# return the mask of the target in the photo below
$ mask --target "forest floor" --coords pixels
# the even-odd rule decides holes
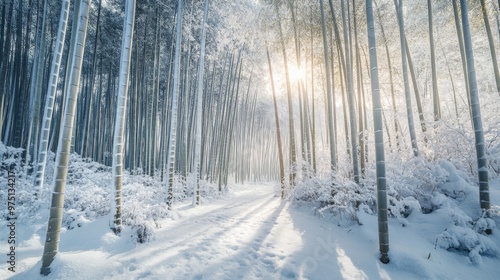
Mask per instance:
[[[51,276],[43,278],[39,276],[40,258],[43,248],[44,225],[26,225],[17,250],[18,258],[15,275],[8,271],[5,261],[0,266],[0,278],[25,279],[255,279],[498,279],[498,257],[483,255],[480,263],[472,263],[466,254],[448,251],[434,246],[436,235],[443,230],[439,222],[439,214],[432,215],[412,214],[408,219],[410,224],[403,227],[397,220],[390,220],[391,262],[385,266],[378,259],[378,239],[376,215],[359,214],[360,222],[364,225],[352,224],[339,226],[331,217],[317,215],[308,204],[296,205],[276,197],[274,187],[270,184],[234,186],[226,198],[208,201],[203,205],[195,207],[189,202],[178,203],[175,220],[165,219],[156,231],[154,240],[143,244],[134,243],[126,229],[119,238],[111,233],[108,226],[109,217],[105,217],[71,230],[62,230],[60,252],[53,263]],[[500,181],[492,184],[492,201],[500,201]],[[498,228],[490,238],[500,247]]]

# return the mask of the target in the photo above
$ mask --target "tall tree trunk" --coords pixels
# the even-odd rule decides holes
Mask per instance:
[[[1,5],[2,10],[1,14],[0,31],[0,65],[2,65],[3,57],[3,48],[5,37],[4,38],[4,33],[6,17],[7,2],[6,0],[2,6]]]
[[[36,161],[40,127],[40,112],[43,95],[44,61],[46,46],[46,28],[48,13],[47,0],[45,0],[44,3],[42,23],[38,40],[37,48],[35,56],[36,58],[33,64],[33,75],[31,80],[30,103],[30,126],[28,139],[28,143],[26,147],[27,162]]]
[[[445,62],[447,68],[451,83],[452,87],[453,96],[456,121],[459,122],[459,114],[457,100],[456,93],[456,89],[453,77],[450,66],[447,59],[446,54],[443,47],[441,47],[441,49]]]
[[[490,208],[489,183],[488,174],[488,168],[487,164],[485,143],[481,116],[479,99],[477,85],[475,69],[469,22],[467,2],[466,0],[460,0],[461,6],[461,11],[464,40],[467,62],[468,75],[471,98],[471,102],[473,118],[473,126],[475,133],[475,145],[477,157],[479,184],[479,190],[480,206],[484,211],[488,211]]]
[[[203,85],[204,70],[205,54],[206,32],[205,24],[207,20],[208,14],[208,0],[204,0],[204,13],[202,27],[202,31],[200,47],[200,55],[198,73],[197,99],[196,102],[196,120],[195,127],[196,125],[195,148],[195,158],[194,162],[195,166],[194,170],[196,178],[195,190],[196,198],[195,204],[200,205],[200,171],[201,162],[200,162],[202,131],[202,124],[203,94],[204,90]]]
[[[462,30],[460,26],[459,12],[458,9],[457,0],[452,0],[453,9],[454,15],[455,21],[454,19],[457,34],[460,52],[461,59],[464,78],[464,82],[466,90],[467,103],[469,112],[472,121],[472,115],[470,98],[469,85],[467,70],[467,63],[466,59],[464,43]]]
[[[284,163],[283,156],[283,150],[282,145],[280,128],[279,121],[278,110],[275,91],[274,81],[271,62],[269,51],[267,48],[267,55],[269,67],[270,77],[272,89],[275,116],[276,134],[277,138],[276,138],[278,146],[278,156],[280,172],[280,180],[279,178],[281,193],[281,198],[284,199],[285,193],[284,187],[285,181]]]
[[[379,235],[379,248],[381,255],[380,259],[382,263],[387,264],[389,261],[388,251],[389,253],[389,243],[387,198],[386,181],[384,147],[383,137],[382,116],[382,111],[380,101],[379,83],[375,34],[372,5],[372,0],[366,0],[367,25],[369,49],[370,56],[371,82],[372,92],[375,142],[376,160],[377,186],[378,229]]]
[[[407,117],[411,143],[412,149],[415,157],[419,155],[414,124],[413,115],[409,85],[407,69],[408,69],[407,63],[406,50],[406,46],[404,28],[404,22],[402,10],[403,0],[399,0],[399,5],[398,0],[394,0],[397,10],[401,47],[402,64],[403,74],[405,93],[406,104],[407,110]]]
[[[497,88],[497,91],[500,95],[500,73],[498,68],[498,64],[496,54],[493,37],[492,34],[490,25],[488,17],[486,5],[484,0],[480,0],[482,13],[486,31],[488,39],[489,45],[492,61],[495,78],[495,80]]]
[[[313,171],[315,174],[317,170],[316,147],[316,137],[315,104],[315,95],[314,84],[315,86],[314,79],[314,42],[313,37],[314,39],[313,32],[313,18],[312,5],[311,8],[311,27],[310,31],[311,45],[311,97],[312,113],[311,120],[312,124],[311,125],[311,137],[312,163]]]
[[[136,0],[127,0],[125,10],[125,15],[123,29],[120,64],[119,85],[117,101],[116,122],[114,132],[113,157],[113,181],[115,189],[114,206],[112,211],[114,211],[113,231],[117,234],[121,233],[122,225],[122,180],[125,139],[124,135],[125,127],[128,91],[130,68],[130,63],[132,48],[135,18],[135,10]]]
[[[352,50],[350,42],[350,36],[348,36],[349,28],[350,24],[347,18],[349,17],[349,1],[346,2],[347,8],[344,5],[344,1],[341,1],[341,5],[344,36],[345,53],[346,69],[345,67],[346,79],[346,84],[349,110],[350,128],[350,136],[352,151],[352,159],[354,180],[358,185],[360,180],[359,171],[359,161],[358,157],[357,136],[357,127],[355,107],[353,84],[352,61]]]
[[[325,69],[326,73],[325,72],[326,84],[327,99],[328,121],[328,130],[330,142],[330,168],[333,172],[336,168],[336,164],[335,143],[334,144],[335,136],[335,132],[333,124],[333,110],[332,105],[333,103],[332,98],[333,98],[331,90],[332,89],[330,77],[330,66],[329,62],[330,62],[328,49],[327,42],[325,22],[324,7],[323,0],[320,0],[321,15],[322,23],[323,46],[324,50]]]
[[[50,266],[54,258],[58,251],[64,203],[64,197],[72,136],[75,117],[74,119],[76,109],[82,63],[88,22],[90,0],[81,0],[81,6],[79,10],[80,15],[79,17],[75,43],[75,51],[72,59],[70,76],[66,78],[70,79],[70,86],[67,93],[67,102],[64,114],[63,127],[59,140],[58,150],[56,154],[56,167],[54,177],[54,189],[52,197],[45,244],[42,259],[41,275],[48,275],[50,272]]]
[[[386,35],[385,34],[382,22],[382,18],[378,7],[376,1],[373,1],[377,9],[377,15],[379,20],[379,24],[381,29],[382,37],[384,41],[385,49],[386,54],[388,63],[389,79],[391,92],[391,96],[393,113],[397,117],[397,110],[395,98],[394,84],[393,79],[393,72],[389,49]],[[399,151],[400,147],[399,130],[399,124],[396,117],[394,117],[394,127],[395,135],[397,150]]]
[[[100,21],[102,4],[102,0],[99,0],[97,16],[96,25],[96,32],[94,42],[94,46],[92,62],[92,69],[90,75],[90,82],[88,88],[88,92],[87,96],[88,100],[86,110],[88,110],[84,117],[85,118],[84,123],[82,139],[81,144],[82,142],[81,153],[82,157],[86,157],[89,156],[88,150],[90,145],[90,137],[88,136],[93,113],[92,108],[93,103],[92,101],[94,85],[96,75],[97,63],[97,53],[100,31]]]
[[[359,129],[358,135],[359,143],[360,165],[361,176],[365,176],[365,168],[367,157],[366,155],[367,153],[365,138],[365,125],[363,115],[366,119],[366,113],[364,103],[364,92],[362,71],[360,54],[358,41],[356,13],[355,0],[352,0],[353,12],[354,43],[354,47],[356,63],[357,90],[358,111]]]
[[[49,85],[42,122],[40,144],[37,168],[36,176],[35,179],[36,197],[41,197],[43,185],[48,148],[49,135],[52,119],[52,114],[56,97],[57,85],[59,77],[59,71],[64,48],[66,31],[67,27],[70,4],[70,0],[63,0],[61,4],[61,10],[56,41],[56,45],[53,52],[53,57],[49,81]]]
[[[81,0],[77,0],[74,2],[72,24],[72,29],[70,35],[70,43],[66,61],[65,73],[63,81],[63,96],[61,98],[61,104],[59,107],[58,121],[60,121],[56,124],[60,127],[57,128],[57,138],[54,144],[58,145],[59,141],[57,140],[62,132],[63,128],[63,121],[64,117],[63,116],[65,109],[67,101],[67,96],[64,95],[68,92],[68,87],[70,87],[69,83],[70,81],[68,77],[70,76],[72,68],[72,58],[74,54],[76,43],[75,44],[77,30],[78,26],[78,19],[80,14],[79,10],[81,6]],[[58,149],[57,145],[54,149]]]
[[[332,148],[335,150],[335,157],[336,155],[335,161],[338,162],[338,136],[339,132],[337,122],[337,106],[335,86],[335,63],[334,59],[335,55],[334,56],[335,41],[333,35],[333,33],[330,28],[330,33],[328,36],[330,40],[328,44],[332,47],[329,47],[330,58],[331,80],[331,91],[332,101],[333,117],[334,139]],[[342,98],[344,98],[344,89],[343,84],[341,81],[342,88],[341,92],[342,94]],[[342,71],[343,70],[339,70],[340,79],[342,79]],[[347,145],[347,148],[349,156],[350,157],[349,145]],[[348,141],[348,135],[347,133],[346,141]],[[343,67],[340,64],[340,69]],[[327,125],[327,131],[329,130]],[[347,127],[345,131],[347,132]],[[346,118],[343,119],[346,120]]]
[[[433,28],[432,5],[432,0],[427,0],[428,13],[429,35],[430,44],[431,58],[432,81],[433,95],[433,101],[434,121],[440,120],[441,116],[438,87],[437,80],[436,66],[435,49],[434,39],[433,32]]]
[[[427,142],[427,139],[425,134],[427,130],[422,106],[420,96],[418,84],[416,78],[415,70],[414,68],[412,59],[411,54],[409,49],[409,45],[405,36],[405,47],[407,60],[414,91],[418,114],[422,132],[424,135],[425,142]],[[438,99],[438,105],[439,103],[439,97]]]
[[[11,43],[12,31],[11,33],[12,25],[12,20],[14,1],[10,1],[9,9],[6,22],[7,27],[5,35],[4,46],[2,53],[2,62],[0,65],[0,125],[1,130],[4,122],[3,113],[3,109],[5,100],[7,97],[6,83],[7,77],[7,67],[9,63],[9,59],[10,55],[9,55],[11,47]],[[4,139],[5,144],[7,141],[6,136]],[[8,3],[4,3],[5,7],[7,7]],[[0,129],[0,134],[2,132]]]
[[[284,63],[286,84],[287,91],[288,109],[289,125],[290,143],[289,141],[290,149],[290,184],[292,187],[295,183],[296,173],[296,155],[294,123],[292,97],[291,90],[289,73],[288,62],[281,23],[281,19],[279,17],[279,12],[277,4],[275,7],[278,18],[279,30]]]
[[[159,10],[160,9],[156,8],[155,23],[155,38],[153,60],[154,58],[153,65],[152,75],[153,73],[152,82],[152,93],[150,113],[149,132],[149,160],[148,164],[149,170],[149,175],[154,177],[156,173],[157,155],[158,154],[157,149],[158,145],[157,137],[158,109],[159,87],[160,79],[159,75],[160,71],[160,47],[161,35],[160,31],[161,19],[159,15]]]
[[[168,155],[167,161],[168,171],[167,179],[168,189],[167,204],[170,209],[173,203],[173,191],[175,178],[175,169],[174,171],[175,161],[176,135],[177,123],[178,98],[180,86],[179,80],[180,78],[180,65],[181,47],[180,49],[182,26],[182,0],[178,0],[176,31],[174,70],[173,86],[172,103],[172,107],[170,119],[170,128],[168,148],[167,151]]]
[[[299,106],[300,125],[301,147],[301,152],[302,158],[301,162],[303,171],[305,167],[303,163],[307,162],[309,152],[309,148],[307,145],[306,134],[305,113],[304,104],[302,98],[304,94],[303,89],[301,85],[303,77],[298,77],[297,81],[297,86]],[[299,34],[297,31],[297,22],[295,14],[294,1],[288,1],[291,14],[292,24],[294,35],[296,58],[297,72],[302,70],[301,64],[300,43]]]

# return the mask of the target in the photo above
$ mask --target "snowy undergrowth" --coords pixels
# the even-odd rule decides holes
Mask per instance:
[[[314,204],[314,210],[317,214],[322,215],[326,212],[333,214],[336,220],[339,225],[353,222],[358,220],[356,213],[359,206],[362,203],[373,206],[375,203],[374,197],[370,197],[369,193],[362,189],[362,187],[351,181],[343,180],[339,177],[333,176],[329,178],[310,177],[301,181],[291,192],[290,199],[296,203],[306,202]]]
[[[440,223],[443,227],[443,231],[434,236],[429,236],[429,241],[443,249],[467,255],[473,263],[481,263],[481,256],[486,255],[495,257],[500,255],[499,249],[492,238],[499,238],[486,234],[491,230],[495,232],[496,224],[500,222],[500,207],[493,206],[488,217],[480,210],[478,190],[471,175],[456,169],[454,164],[447,160],[429,161],[421,157],[418,157],[407,161],[393,160],[386,162],[387,177],[388,214],[390,218],[405,227],[411,226],[411,216],[421,215],[423,219],[430,223]],[[347,179],[336,177],[327,178],[309,177],[301,181],[290,193],[290,199],[297,204],[311,203],[315,212],[321,215],[331,215],[339,226],[350,226],[354,223],[361,224],[359,217],[360,211],[372,215],[377,214],[376,203],[376,191],[375,170],[369,170],[367,177],[359,186]]]
[[[107,166],[83,158],[76,154],[71,154],[66,187],[62,227],[70,230],[76,227],[83,227],[88,223],[110,215],[111,208],[111,200],[114,193],[111,168]],[[131,239],[141,243],[147,242],[155,238],[155,229],[160,228],[163,220],[170,218],[174,219],[178,217],[175,209],[169,210],[165,202],[166,194],[166,182],[161,182],[160,178],[155,178],[143,175],[132,175],[125,170],[123,179],[122,200],[122,223],[131,229]],[[42,223],[46,221],[50,204],[50,195],[52,191],[52,180],[54,172],[54,153],[49,154],[46,170],[45,182],[43,187],[41,199],[35,201],[33,183],[34,175],[25,175],[25,167],[22,158],[23,149],[7,147],[0,142],[1,167],[0,172],[0,185],[7,185],[7,170],[13,170],[16,175],[16,211],[19,215],[18,220],[29,220],[35,223]],[[176,176],[174,187],[174,200],[178,202],[191,198],[193,194],[193,185],[184,180],[180,176]],[[227,193],[219,194],[217,186],[202,180],[200,186],[201,201],[215,199]],[[6,188],[0,188],[0,199],[6,202],[7,192]],[[3,221],[7,216],[7,208],[1,211]]]

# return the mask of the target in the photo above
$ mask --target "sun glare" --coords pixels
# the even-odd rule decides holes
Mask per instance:
[[[290,77],[290,78],[292,81],[303,80],[305,79],[305,73],[304,69],[299,69],[294,67],[290,67],[289,71]]]

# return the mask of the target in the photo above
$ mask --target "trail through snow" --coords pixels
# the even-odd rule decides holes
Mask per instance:
[[[391,263],[384,265],[378,261],[376,215],[360,215],[363,225],[339,226],[331,219],[313,214],[307,206],[297,207],[275,196],[273,185],[239,185],[228,198],[209,201],[203,205],[195,207],[188,203],[177,204],[179,218],[165,221],[156,232],[155,240],[145,244],[136,244],[128,238],[126,231],[119,237],[114,236],[107,227],[107,218],[90,223],[81,228],[64,231],[61,236],[60,252],[54,261],[52,274],[45,279],[495,279],[497,258],[484,257],[481,266],[466,262],[467,257],[444,250],[434,250],[433,236],[422,236],[410,228],[403,228],[393,220],[391,226]],[[40,257],[42,248],[42,232],[38,232],[22,243],[25,251],[20,251],[19,271],[11,279],[39,279]],[[0,278],[6,278],[13,275],[2,264]],[[433,257],[427,259],[429,251]]]

